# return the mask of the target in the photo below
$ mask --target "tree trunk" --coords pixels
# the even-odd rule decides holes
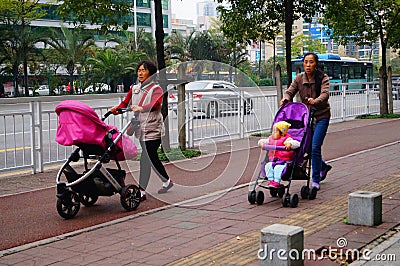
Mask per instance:
[[[287,86],[291,85],[292,80],[292,76],[291,57],[291,43],[292,27],[293,23],[294,7],[293,1],[289,0],[285,0],[285,35],[286,53],[286,57],[287,77]]]
[[[73,80],[74,66],[75,68],[74,61],[72,60],[70,60],[67,65],[67,71],[69,75],[69,86],[70,90],[69,94],[73,94],[74,92]]]
[[[185,85],[181,84],[177,86],[178,90],[177,114],[178,116],[178,137],[179,147],[182,151],[186,149],[186,126],[185,122],[186,115],[185,110],[186,112],[185,103]],[[178,67],[178,79],[182,81],[185,77],[186,68],[186,64],[185,63],[181,63]]]
[[[277,105],[279,109],[280,100],[283,98],[282,81],[281,72],[281,68],[279,64],[277,64],[275,74],[276,83],[277,93]]]
[[[392,77],[392,70],[390,65],[388,68],[388,98],[389,96],[388,103],[389,103],[388,112],[389,114],[393,114],[393,94]]]
[[[165,69],[164,46],[164,32],[163,27],[162,4],[162,0],[154,0],[155,8],[155,16],[156,28],[155,33],[156,43],[157,59],[157,63],[159,71],[160,84],[163,90],[163,98],[161,112],[163,116],[164,120],[165,135],[162,140],[162,149],[166,152],[170,151],[169,129],[168,112],[168,95],[166,77],[164,69]]]
[[[74,94],[74,90],[73,79],[73,73],[71,74],[70,72],[69,77],[69,84],[70,90],[69,94]],[[96,88],[94,87],[93,87],[94,89]]]
[[[387,73],[386,68],[387,70],[386,55],[386,50],[387,46],[383,39],[384,38],[381,38],[382,52],[382,65],[380,69],[379,70],[379,75],[382,80],[383,85],[382,83],[380,94],[380,114],[382,115],[384,114],[388,114],[388,110],[387,85],[388,84],[387,80]]]
[[[28,75],[28,65],[26,60],[24,60],[23,63],[24,79],[25,92],[25,96],[29,96],[29,92]]]
[[[16,62],[15,61],[13,65],[13,69],[12,73],[13,71],[14,85],[14,97],[18,97],[19,96],[18,75],[19,71],[18,67],[18,63]]]

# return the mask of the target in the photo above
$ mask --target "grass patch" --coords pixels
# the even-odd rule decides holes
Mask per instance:
[[[381,115],[377,114],[373,115],[369,114],[364,114],[366,115],[362,115],[356,116],[356,119],[368,119],[385,118],[400,118],[400,114],[385,114]]]
[[[251,134],[251,136],[258,137],[267,137],[271,135],[271,132],[257,132],[259,133],[255,133]]]
[[[160,160],[166,162],[190,158],[197,157],[201,155],[201,151],[193,149],[188,149],[182,150],[179,148],[171,148],[170,152],[165,153],[160,147],[158,150],[158,155]],[[141,151],[139,153],[135,160],[140,160],[141,155]]]

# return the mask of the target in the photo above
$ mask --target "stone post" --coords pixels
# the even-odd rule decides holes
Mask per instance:
[[[304,259],[302,255],[304,247],[304,231],[301,227],[282,224],[273,224],[273,225],[266,227],[261,230],[260,244],[260,248],[258,252],[258,257],[260,260],[260,265],[277,266],[304,266]]]
[[[378,225],[382,223],[382,194],[378,192],[356,191],[357,192],[350,193],[348,199],[348,223],[351,224],[358,225],[373,226]]]

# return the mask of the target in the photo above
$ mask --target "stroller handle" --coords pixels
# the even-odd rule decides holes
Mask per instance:
[[[116,109],[118,113],[118,114],[122,114],[126,112],[130,112],[133,111],[129,108],[118,108]],[[102,122],[103,121],[107,118],[112,114],[114,113],[110,111],[107,112],[107,114],[106,112],[102,118]],[[136,112],[134,116],[137,116],[137,114]]]
[[[267,145],[265,145],[261,148],[264,150],[279,150],[283,151],[287,149],[283,146]]]
[[[129,108],[117,108],[118,113],[121,114],[126,113],[124,112],[129,112],[133,111]]]
[[[102,119],[103,122],[107,117],[111,115],[113,113],[111,111],[107,111],[109,112],[105,113]]]

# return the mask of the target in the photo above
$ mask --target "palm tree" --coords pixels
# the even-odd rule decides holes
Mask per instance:
[[[130,53],[140,52],[146,54],[148,59],[154,61],[156,60],[156,52],[155,41],[151,34],[145,31],[144,28],[139,28],[137,32],[137,41],[135,44],[135,39],[134,32],[132,32],[125,30],[122,31],[123,35],[109,34],[107,42],[115,42],[119,45],[115,48],[119,50],[121,49],[125,50]]]
[[[138,41],[137,46],[137,51],[143,52],[147,55],[149,60],[155,61],[157,60],[156,45],[155,41],[151,34],[152,33],[146,32],[143,28],[139,28],[137,32],[137,37]]]
[[[154,61],[156,60],[156,55],[155,42],[153,38],[150,33],[145,32],[143,28],[139,28],[137,34],[137,38],[138,42],[135,42],[135,37],[133,32],[126,31],[122,31],[123,35],[109,34],[107,42],[114,42],[118,44],[115,48],[116,50],[131,56],[133,61],[136,62],[134,58],[147,59]],[[130,86],[134,81],[133,80],[134,71],[124,73],[123,80],[124,90],[127,92]]]
[[[125,53],[123,50],[118,51],[109,47],[104,50],[99,50],[96,52],[94,57],[88,59],[87,62],[91,67],[91,71],[101,80],[107,80],[107,84],[110,85],[113,92],[116,92],[116,88],[118,83],[125,74],[134,71],[135,67],[139,62],[145,55],[139,52],[135,52],[130,54]]]
[[[40,42],[43,37],[43,34],[40,30],[32,29],[30,25],[33,20],[39,19],[47,13],[43,10],[41,10],[42,6],[36,1],[21,1],[3,0],[0,4],[0,21],[2,33],[0,36],[0,52],[4,61],[9,62],[12,67],[12,73],[14,77],[14,85],[15,95],[19,96],[18,83],[18,73],[23,71],[24,75],[25,94],[29,96],[28,83],[28,62],[34,53],[38,51],[35,46],[36,43]],[[23,67],[21,70],[19,66],[22,61]]]
[[[177,60],[181,62],[189,61],[193,58],[191,56],[190,49],[191,43],[196,32],[194,30],[188,37],[184,37],[181,33],[177,31],[173,31],[166,39],[165,48],[165,50],[169,57],[169,59],[173,59]]]
[[[66,66],[67,71],[69,75],[70,93],[73,94],[73,75],[75,71],[76,64],[82,64],[86,57],[86,53],[94,43],[92,36],[86,33],[82,33],[79,28],[72,30],[69,29],[64,26],[61,26],[61,32],[57,29],[52,29],[50,38],[47,42],[50,46],[54,48]]]

